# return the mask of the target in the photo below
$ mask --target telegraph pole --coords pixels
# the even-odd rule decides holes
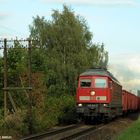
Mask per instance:
[[[29,55],[28,64],[28,72],[29,84],[28,82],[29,85],[27,86],[31,87],[32,76],[31,67],[31,41],[29,38],[28,43],[29,43],[28,46],[29,44],[28,51],[28,57]],[[29,131],[31,135],[32,133],[32,128],[33,130],[32,125],[32,93],[30,88],[29,91]]]
[[[7,41],[8,40],[4,39],[4,89],[8,88],[7,87]],[[7,112],[7,90],[4,90],[4,118],[6,118]]]

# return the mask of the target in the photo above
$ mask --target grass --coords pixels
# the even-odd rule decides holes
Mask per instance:
[[[138,120],[133,123],[132,124],[132,125],[121,133],[120,133],[119,137],[118,135],[115,139],[112,140],[140,140],[140,117]]]

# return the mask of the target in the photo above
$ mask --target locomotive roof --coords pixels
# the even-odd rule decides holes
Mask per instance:
[[[95,75],[101,76],[105,76],[109,77],[114,81],[120,85],[120,83],[113,75],[113,74],[108,71],[104,69],[90,69],[80,74],[80,76],[97,76]]]

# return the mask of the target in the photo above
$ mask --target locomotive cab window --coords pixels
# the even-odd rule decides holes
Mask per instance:
[[[100,78],[96,78],[95,81],[95,88],[106,88],[107,87],[107,83],[106,79]]]
[[[82,88],[86,87],[90,87],[91,85],[91,79],[80,79],[80,87],[84,87]]]

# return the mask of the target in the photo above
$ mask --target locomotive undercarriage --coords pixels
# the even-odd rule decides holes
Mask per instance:
[[[108,104],[82,104],[82,106],[78,106],[77,108],[77,112],[79,117],[79,119],[83,120],[87,122],[94,121],[94,120],[97,121],[102,121],[104,122],[112,119],[122,114],[121,109],[120,107],[113,107]]]

